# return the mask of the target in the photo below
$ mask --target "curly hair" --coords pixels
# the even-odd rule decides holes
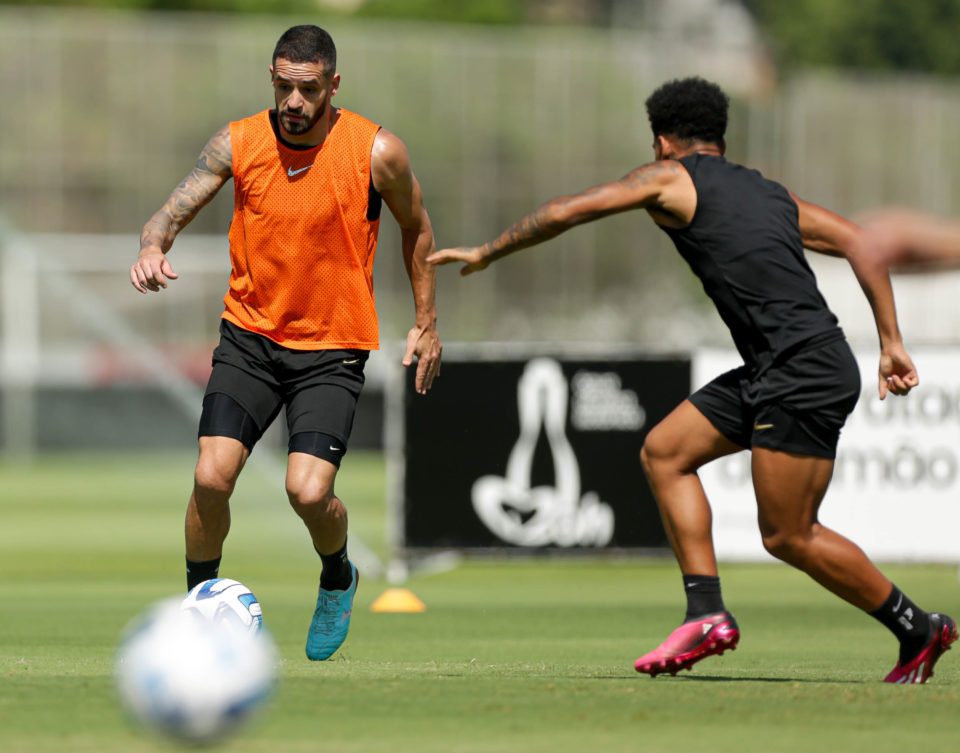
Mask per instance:
[[[290,28],[280,37],[274,49],[272,61],[274,66],[278,57],[294,63],[322,63],[328,75],[333,74],[336,70],[337,54],[335,45],[330,34],[323,29],[314,25],[298,25]]]
[[[729,98],[718,86],[697,76],[666,82],[653,92],[645,102],[650,123],[654,136],[669,135],[685,140],[694,140],[717,144],[722,144],[727,125]]]

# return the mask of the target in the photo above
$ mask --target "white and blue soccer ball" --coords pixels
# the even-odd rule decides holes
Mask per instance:
[[[246,632],[260,632],[262,625],[262,609],[257,599],[248,587],[238,581],[224,578],[214,578],[194,586],[183,600],[182,609],[202,616],[215,624],[229,626]]]
[[[215,596],[199,600],[203,608],[194,607],[189,595],[186,600],[175,597],[155,604],[132,623],[121,643],[116,662],[116,681],[122,704],[139,722],[168,736],[191,742],[210,742],[232,731],[262,705],[272,691],[275,680],[276,650],[268,631],[260,629],[262,618],[258,610],[246,621],[235,616],[225,617],[228,611],[205,606],[206,601],[244,605],[244,600],[225,594],[222,601]]]

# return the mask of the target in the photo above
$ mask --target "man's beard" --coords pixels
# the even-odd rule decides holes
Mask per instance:
[[[322,107],[317,110],[313,117],[308,120],[304,120],[291,122],[285,120],[287,113],[281,111],[280,119],[284,129],[291,135],[301,135],[310,131],[322,117],[326,110],[326,102]]]

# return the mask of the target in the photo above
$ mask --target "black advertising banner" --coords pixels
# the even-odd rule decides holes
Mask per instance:
[[[520,549],[524,550],[659,549],[668,547],[656,506],[640,466],[639,453],[646,433],[689,394],[691,371],[689,358],[594,360],[538,357],[514,360],[444,360],[442,374],[426,397],[414,394],[412,367],[407,375],[404,398],[406,460],[402,527],[405,549]]]

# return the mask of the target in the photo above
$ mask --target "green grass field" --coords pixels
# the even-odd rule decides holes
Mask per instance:
[[[350,636],[335,658],[322,664],[305,661],[303,643],[315,596],[318,562],[277,484],[249,467],[238,488],[222,574],[248,583],[259,597],[282,656],[277,693],[259,718],[217,749],[236,751],[554,752],[707,750],[718,752],[959,750],[960,746],[960,650],[947,655],[927,686],[893,687],[879,682],[895,660],[895,643],[883,628],[783,565],[724,567],[724,595],[744,630],[741,647],[675,678],[637,676],[632,659],[660,642],[683,614],[680,578],[672,560],[470,561],[446,573],[415,577],[406,584],[428,605],[423,614],[375,614],[367,607],[388,585],[369,578],[361,580]],[[173,746],[130,727],[117,704],[112,683],[112,658],[124,624],[153,600],[182,590],[182,514],[194,464],[192,455],[44,456],[31,465],[0,461],[0,747],[5,753],[170,751]],[[381,456],[350,453],[337,487],[350,509],[352,531],[384,554],[383,467]],[[955,567],[890,566],[887,573],[920,604],[960,614],[960,594]]]

